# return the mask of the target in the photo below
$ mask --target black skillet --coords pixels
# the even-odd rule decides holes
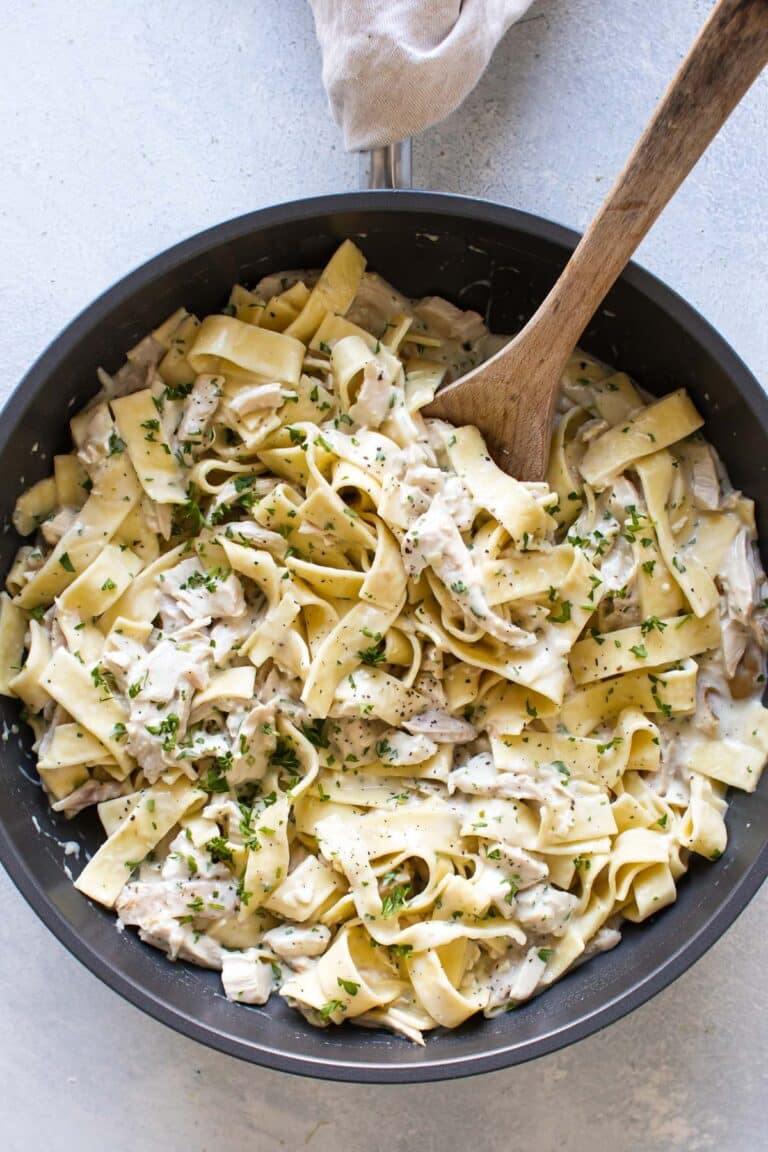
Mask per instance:
[[[726,854],[714,865],[695,858],[674,905],[638,928],[627,924],[621,946],[572,972],[538,999],[493,1020],[473,1020],[455,1032],[432,1032],[424,1049],[388,1034],[351,1027],[315,1030],[276,996],[262,1009],[231,1004],[222,996],[219,975],[177,962],[140,943],[132,931],[117,934],[114,916],[75,891],[64,867],[77,871],[83,864],[64,854],[63,842],[76,838],[84,852],[93,852],[102,837],[93,814],[68,822],[52,814],[36,777],[29,737],[13,701],[0,697],[0,716],[11,736],[1,745],[0,858],[22,894],[59,940],[94,973],[131,1002],[177,1030],[222,1051],[275,1069],[351,1082],[413,1082],[465,1076],[517,1064],[573,1043],[633,1010],[676,978],[707,950],[740,913],[768,874],[768,774],[754,796],[734,793],[727,817],[729,840]],[[511,333],[535,310],[576,245],[578,234],[546,220],[479,200],[425,192],[377,190],[298,201],[249,214],[184,241],[127,276],[82,313],[34,364],[5,406],[0,423],[1,513],[7,524],[18,492],[49,472],[52,453],[68,449],[67,419],[96,392],[96,368],[118,369],[131,345],[182,304],[201,316],[221,308],[234,281],[251,284],[270,271],[322,265],[344,237],[352,237],[367,255],[368,265],[409,295],[440,294],[487,315],[492,330]],[[757,500],[759,536],[768,542],[768,501],[764,501],[768,452],[768,399],[739,357],[696,311],[646,271],[630,264],[581,341],[587,351],[629,373],[652,394],[685,387],[707,420],[707,434],[719,451],[735,485]],[[11,530],[0,536],[0,567],[6,571],[19,543]],[[384,184],[386,173],[376,170],[372,179]]]

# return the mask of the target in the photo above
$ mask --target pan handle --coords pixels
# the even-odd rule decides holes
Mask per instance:
[[[408,138],[389,145],[366,150],[359,153],[359,185],[361,190],[396,189],[407,189],[412,187],[412,139]]]

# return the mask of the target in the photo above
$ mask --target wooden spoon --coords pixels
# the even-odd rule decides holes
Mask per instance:
[[[555,405],[561,374],[584,329],[644,236],[768,60],[768,0],[719,0],[656,110],[632,155],[551,291],[526,325],[503,349],[472,372],[442,389],[423,413],[458,425],[477,424],[500,468],[519,478],[535,482],[546,475]]]

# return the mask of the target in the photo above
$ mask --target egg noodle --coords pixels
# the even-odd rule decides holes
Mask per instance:
[[[54,457],[54,473],[20,495],[13,524],[24,537],[0,606],[0,692],[20,699],[35,736],[39,775],[54,811],[71,816],[96,804],[106,838],[74,884],[170,956],[220,970],[228,998],[261,1005],[276,991],[316,1025],[354,1023],[391,1029],[421,1043],[426,1030],[514,1008],[589,956],[619,942],[621,920],[642,921],[671,903],[691,852],[715,861],[726,848],[726,789],[755,789],[768,751],[768,713],[761,704],[768,587],[756,553],[753,503],[732,489],[685,391],[651,401],[626,377],[577,352],[565,373],[547,483],[520,483],[496,467],[475,427],[454,428],[419,415],[437,389],[500,346],[479,317],[433,297],[414,303],[366,270],[362,253],[346,240],[321,273],[266,277],[253,292],[237,285],[223,313],[199,319],[181,309],[129,353],[127,363],[71,421],[73,452]]]

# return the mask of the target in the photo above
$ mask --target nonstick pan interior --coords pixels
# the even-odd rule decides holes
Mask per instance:
[[[674,906],[639,927],[627,925],[621,946],[577,969],[536,1000],[493,1020],[473,1020],[454,1032],[432,1032],[424,1050],[391,1035],[350,1026],[317,1031],[275,997],[264,1008],[233,1005],[222,996],[219,975],[179,963],[140,943],[132,931],[116,932],[114,915],[88,902],[73,888],[66,869],[76,873],[102,838],[93,814],[69,822],[52,814],[37,781],[29,738],[12,700],[0,698],[3,742],[0,746],[0,858],[24,895],[60,940],[88,967],[129,1000],[188,1035],[234,1055],[274,1068],[338,1080],[392,1082],[450,1078],[512,1065],[576,1041],[641,1004],[696,960],[737,916],[768,873],[768,853],[761,830],[768,824],[768,775],[755,795],[734,794],[728,814],[729,846],[717,865],[695,859]],[[268,209],[215,228],[173,248],[127,277],[78,317],[30,371],[8,403],[0,421],[1,514],[7,526],[18,492],[50,471],[52,453],[67,449],[67,421],[96,390],[96,367],[117,370],[128,348],[181,304],[201,315],[221,308],[234,281],[251,284],[269,271],[323,265],[341,239],[350,235],[366,253],[369,266],[410,295],[440,294],[485,314],[493,330],[512,333],[540,302],[578,239],[576,233],[504,207],[438,194],[406,192],[373,192],[321,198]],[[759,532],[767,543],[766,459],[768,455],[768,400],[744,365],[697,313],[647,273],[630,266],[581,341],[585,349],[630,374],[652,394],[685,386],[707,420],[707,435],[721,453],[735,485],[757,500]],[[10,528],[0,535],[0,562],[6,571],[19,542]]]

